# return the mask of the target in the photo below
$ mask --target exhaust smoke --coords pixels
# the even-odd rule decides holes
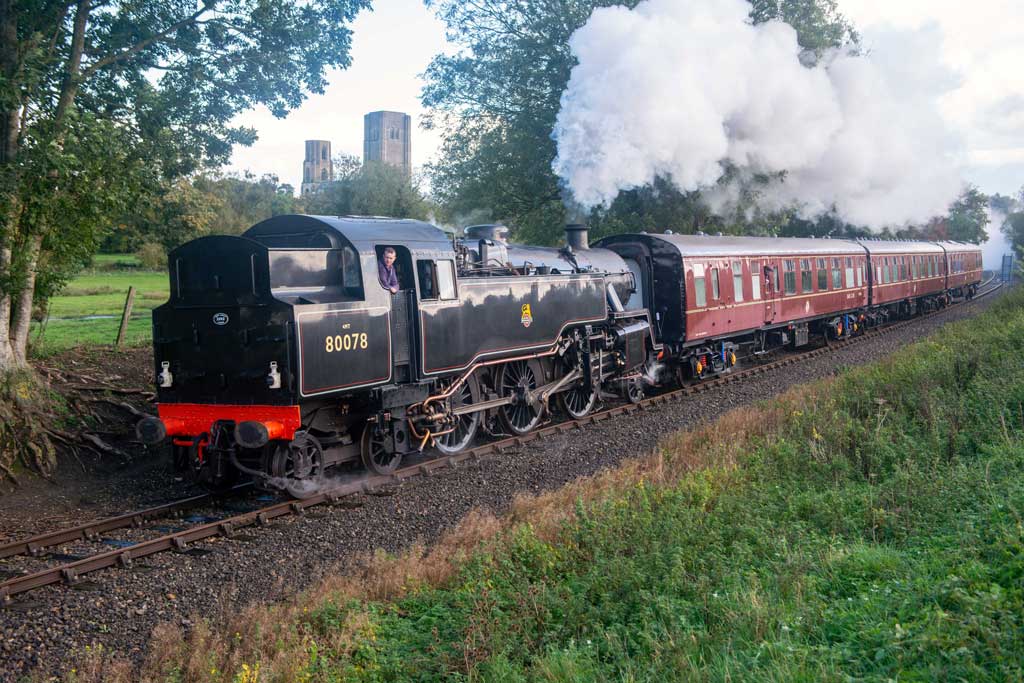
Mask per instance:
[[[800,50],[795,29],[778,20],[754,26],[749,22],[750,5],[744,0],[644,0],[632,10],[620,6],[597,9],[569,42],[578,61],[562,99],[554,133],[558,151],[553,167],[577,202],[589,207],[610,203],[620,191],[650,184],[658,175],[669,179],[682,191],[701,190],[717,212],[735,208],[741,189],[754,178],[770,177],[766,185],[756,184],[758,206],[770,210],[792,207],[808,219],[834,209],[847,222],[873,227],[919,223],[944,213],[962,188],[953,154],[959,149],[938,113],[937,97],[956,86],[956,80],[932,59],[941,36],[937,29],[872,37],[870,55],[858,56],[835,51],[816,61]]]

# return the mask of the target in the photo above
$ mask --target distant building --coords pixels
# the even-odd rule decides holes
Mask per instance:
[[[303,181],[301,187],[301,194],[305,195],[319,190],[322,185],[334,180],[330,141],[322,140],[305,140],[305,158],[303,164]]]
[[[411,158],[411,117],[405,113],[385,111],[370,112],[364,116],[364,163],[371,161],[380,161],[401,169],[407,178],[411,178],[412,169]]]

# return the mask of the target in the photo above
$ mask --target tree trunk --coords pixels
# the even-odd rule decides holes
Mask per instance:
[[[27,367],[27,347],[31,321],[36,275],[43,237],[40,233],[31,237],[26,258],[26,270],[23,282],[23,287],[17,297],[10,333],[15,365],[21,367]]]
[[[10,92],[4,93],[3,108],[0,112],[0,283],[10,275],[14,234],[20,215],[17,188],[16,162],[20,129],[20,103],[18,90],[12,87]],[[0,0],[0,78],[12,83],[18,67],[17,13],[11,0]],[[0,284],[0,378],[16,365],[16,357],[10,337],[12,302],[9,289]]]
[[[15,356],[10,337],[10,327],[12,307],[12,299],[9,293],[0,288],[0,378],[15,366]],[[0,244],[0,277],[7,276],[11,259],[11,250],[4,244]],[[6,216],[0,220],[8,220]]]

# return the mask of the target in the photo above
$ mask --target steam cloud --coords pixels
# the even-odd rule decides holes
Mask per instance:
[[[939,41],[937,31],[879,37],[868,57],[833,52],[814,67],[803,66],[795,29],[778,20],[755,26],[749,23],[750,5],[744,0],[646,0],[632,10],[620,6],[596,9],[587,23],[573,35],[569,44],[578,61],[562,99],[554,135],[559,146],[554,168],[579,203],[588,206],[610,203],[621,190],[642,186],[663,175],[684,191],[705,190],[714,208],[725,209],[738,194],[738,183],[719,183],[729,162],[738,170],[738,180],[786,170],[785,178],[768,185],[758,204],[768,209],[796,206],[806,218],[834,209],[849,223],[874,227],[919,222],[944,214],[962,186],[950,153],[955,146],[937,110],[937,96],[956,85],[948,73],[928,61]]]
[[[987,241],[982,244],[983,269],[998,271],[1002,268],[1002,259],[1004,255],[1013,254],[1013,247],[1005,235],[1001,232],[1001,227],[1007,218],[1007,214],[992,208],[988,207],[986,211],[989,222],[986,227]]]

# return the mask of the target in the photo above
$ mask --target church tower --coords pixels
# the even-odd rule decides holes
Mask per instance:
[[[412,167],[411,158],[411,117],[405,113],[386,111],[376,111],[364,115],[364,164],[368,161],[380,161],[401,169],[406,178],[411,178]]]
[[[303,180],[301,186],[301,194],[304,195],[319,190],[322,185],[334,180],[330,141],[324,140],[305,140],[305,158],[303,164]]]

